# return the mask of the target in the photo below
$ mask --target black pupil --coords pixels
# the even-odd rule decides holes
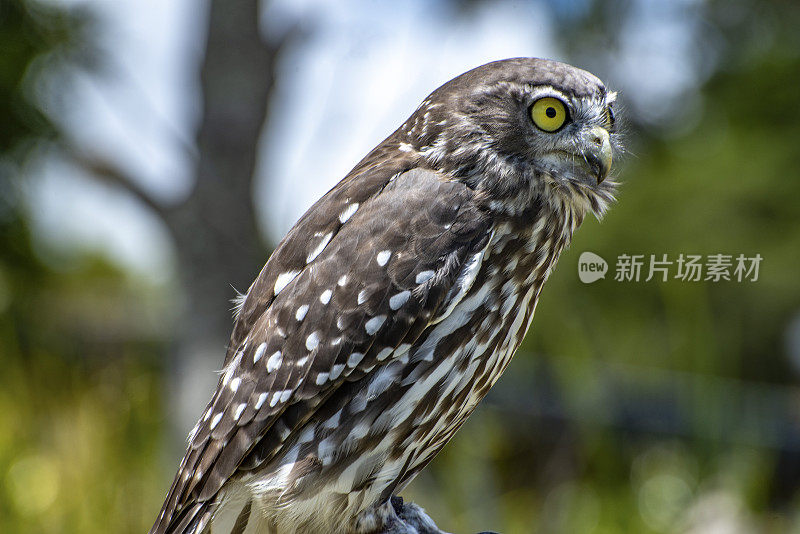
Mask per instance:
[[[552,118],[556,117],[557,113],[557,111],[552,107],[548,107],[545,112],[546,116],[550,118]]]

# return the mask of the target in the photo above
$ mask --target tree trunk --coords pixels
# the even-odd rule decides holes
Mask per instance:
[[[185,300],[171,382],[173,420],[182,435],[194,424],[211,395],[216,378],[212,371],[221,367],[232,324],[231,312],[234,290],[245,291],[264,263],[267,251],[259,237],[252,195],[258,140],[267,115],[267,108],[275,77],[276,57],[282,44],[290,37],[288,32],[269,45],[259,34],[259,0],[211,0],[206,51],[202,66],[203,118],[197,137],[198,156],[195,187],[186,202],[169,211],[165,218],[174,238]]]

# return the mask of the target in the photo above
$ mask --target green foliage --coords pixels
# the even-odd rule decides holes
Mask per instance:
[[[41,260],[41,243],[36,243],[30,231],[27,211],[21,203],[21,169],[37,143],[57,139],[55,129],[38,109],[29,76],[34,64],[49,55],[64,54],[75,45],[80,22],[67,12],[35,3],[13,0],[0,2],[0,361],[4,367],[0,377],[0,532],[142,532],[148,528],[164,489],[164,477],[152,467],[159,464],[164,417],[160,391],[165,340],[154,327],[154,316],[164,312],[153,288],[138,283],[103,259],[79,253],[70,262],[54,265]]]
[[[87,258],[67,272],[53,270],[36,257],[30,235],[20,218],[0,225],[0,247],[4,253],[0,262],[0,352],[4,368],[0,378],[0,532],[109,532],[140,532],[145,530],[163,489],[164,477],[152,467],[159,464],[161,431],[164,421],[160,387],[163,370],[156,359],[164,352],[163,340],[147,336],[153,319],[143,307],[130,305],[137,301],[156,311],[159,307],[146,292],[102,260]]]
[[[0,345],[4,372],[0,376],[0,532],[143,532],[163,491],[164,477],[152,467],[159,464],[161,431],[164,419],[160,390],[162,368],[156,359],[164,353],[163,339],[147,337],[153,319],[142,305],[157,311],[159,304],[146,296],[147,292],[103,260],[86,258],[66,271],[53,270],[38,259],[24,222],[19,217],[0,225]]]
[[[51,123],[40,111],[30,96],[26,83],[30,82],[29,76],[32,65],[47,54],[62,53],[76,44],[75,36],[80,26],[80,20],[64,11],[33,2],[17,0],[4,0],[0,6],[0,73],[0,153],[6,153],[20,143],[53,134]]]

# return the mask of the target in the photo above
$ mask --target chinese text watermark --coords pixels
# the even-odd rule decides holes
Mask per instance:
[[[705,255],[681,254],[676,256],[667,254],[621,254],[616,257],[614,280],[618,282],[660,281],[665,282],[671,279],[689,282],[707,281],[712,282],[728,281],[741,282],[754,282],[758,280],[760,265],[763,259],[759,253],[752,256],[717,253]],[[578,276],[583,283],[591,283],[606,277],[609,267],[607,262],[601,257],[591,252],[582,252],[578,262]]]

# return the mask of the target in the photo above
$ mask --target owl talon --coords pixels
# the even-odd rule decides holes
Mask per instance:
[[[391,504],[397,514],[400,515],[402,511],[404,504],[403,498],[400,496],[396,496],[392,495],[390,499]]]

